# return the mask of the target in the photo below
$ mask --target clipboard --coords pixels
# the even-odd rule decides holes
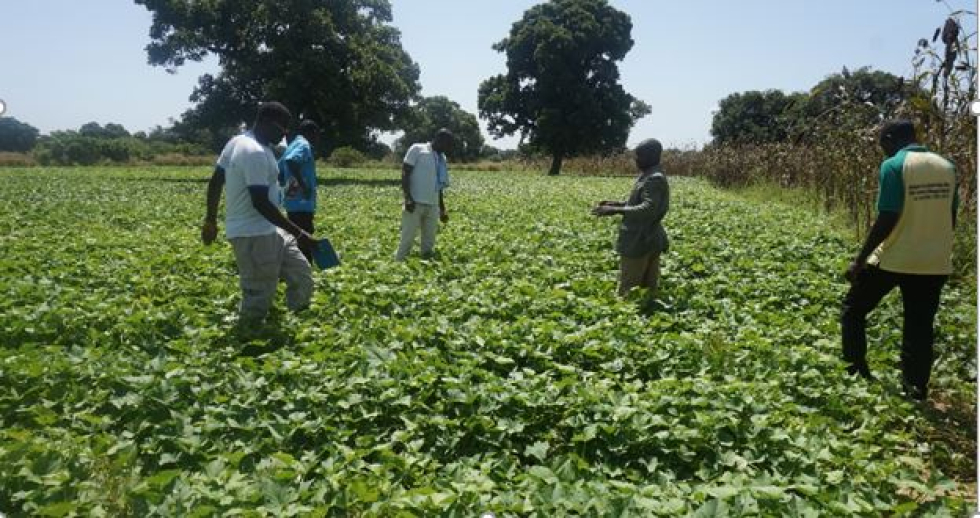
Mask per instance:
[[[328,238],[322,238],[316,241],[316,246],[313,252],[313,256],[314,262],[319,269],[324,270],[336,267],[340,265],[340,259]]]

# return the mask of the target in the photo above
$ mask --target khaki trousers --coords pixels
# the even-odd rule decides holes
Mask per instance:
[[[618,292],[620,297],[625,297],[632,288],[639,287],[648,288],[652,295],[656,293],[657,288],[660,276],[660,253],[651,253],[638,258],[633,258],[621,256],[620,263],[620,276]]]
[[[313,281],[311,267],[301,251],[294,237],[281,229],[277,228],[275,233],[261,236],[233,238],[229,239],[234,250],[239,273],[242,298],[239,309],[241,319],[261,319],[265,317],[275,297],[279,279],[286,281],[286,306],[293,311],[301,310],[309,306],[313,291]]]
[[[431,255],[434,250],[440,215],[439,207],[435,205],[422,204],[416,203],[414,211],[410,212],[403,209],[402,213],[400,242],[395,255],[395,261],[404,261],[411,250],[416,235],[421,231],[421,252],[423,256]]]

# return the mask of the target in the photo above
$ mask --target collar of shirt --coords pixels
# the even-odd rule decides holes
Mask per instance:
[[[437,162],[441,160],[441,156],[442,154],[434,149],[433,145],[431,142],[427,144],[428,148],[428,151],[433,154],[436,158]]]
[[[259,141],[255,135],[253,129],[252,131],[251,129],[246,131],[242,134],[250,138],[264,148],[268,150],[271,150],[271,146],[266,144],[264,144],[260,141]]]
[[[661,165],[657,164],[659,165],[652,166],[645,169],[641,170],[639,177],[642,178],[662,171]]]

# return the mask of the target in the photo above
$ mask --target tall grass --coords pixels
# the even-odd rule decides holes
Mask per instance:
[[[36,162],[30,153],[10,152],[0,152],[0,167],[31,167],[36,165]]]
[[[879,166],[884,157],[878,143],[880,122],[892,118],[912,119],[918,130],[918,141],[954,162],[957,172],[960,206],[954,251],[955,274],[976,285],[977,216],[977,120],[970,112],[970,105],[977,94],[976,33],[965,33],[959,20],[974,13],[951,10],[949,17],[931,40],[919,39],[912,61],[914,73],[897,87],[904,101],[885,113],[852,92],[840,91],[830,117],[812,119],[793,142],[743,146],[708,146],[701,150],[664,156],[667,171],[704,176],[717,185],[728,188],[737,188],[760,184],[804,190],[817,196],[825,211],[839,211],[846,214],[859,239],[863,237],[875,217]]]
[[[856,238],[862,239],[876,215],[879,166],[884,157],[875,139],[864,132],[838,135],[810,145],[770,144],[751,146],[708,148],[687,156],[680,168],[694,171],[717,185],[728,188],[739,188],[762,184],[791,189],[804,189],[817,196],[825,211],[844,213],[855,230]],[[954,256],[957,275],[970,279],[975,279],[977,188],[975,170],[977,157],[976,140],[975,120],[971,129],[947,139],[943,150],[938,142],[931,142],[927,134],[921,140],[930,148],[940,152],[955,164],[958,174],[960,201]],[[671,164],[665,164],[666,171],[671,171]]]

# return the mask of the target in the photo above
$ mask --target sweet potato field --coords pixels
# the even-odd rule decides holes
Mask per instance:
[[[487,510],[499,516],[804,516],[962,514],[973,507],[975,484],[975,291],[954,277],[945,290],[937,324],[937,360],[929,403],[914,405],[900,396],[898,362],[902,306],[896,291],[873,316],[869,334],[874,384],[848,379],[839,360],[838,306],[847,286],[841,274],[857,248],[853,231],[808,208],[717,190],[701,179],[674,178],[667,228],[672,240],[659,299],[616,300],[615,222],[587,214],[594,201],[626,197],[631,179],[468,171],[457,173],[446,197],[452,220],[441,229],[435,260],[393,263],[400,213],[397,171],[321,170],[318,234],[330,236],[343,259],[341,268],[317,273],[313,307],[298,316],[278,310],[261,329],[237,327],[238,286],[233,255],[225,240],[206,248],[198,240],[208,168],[0,169],[0,512],[10,516],[476,516]]]

